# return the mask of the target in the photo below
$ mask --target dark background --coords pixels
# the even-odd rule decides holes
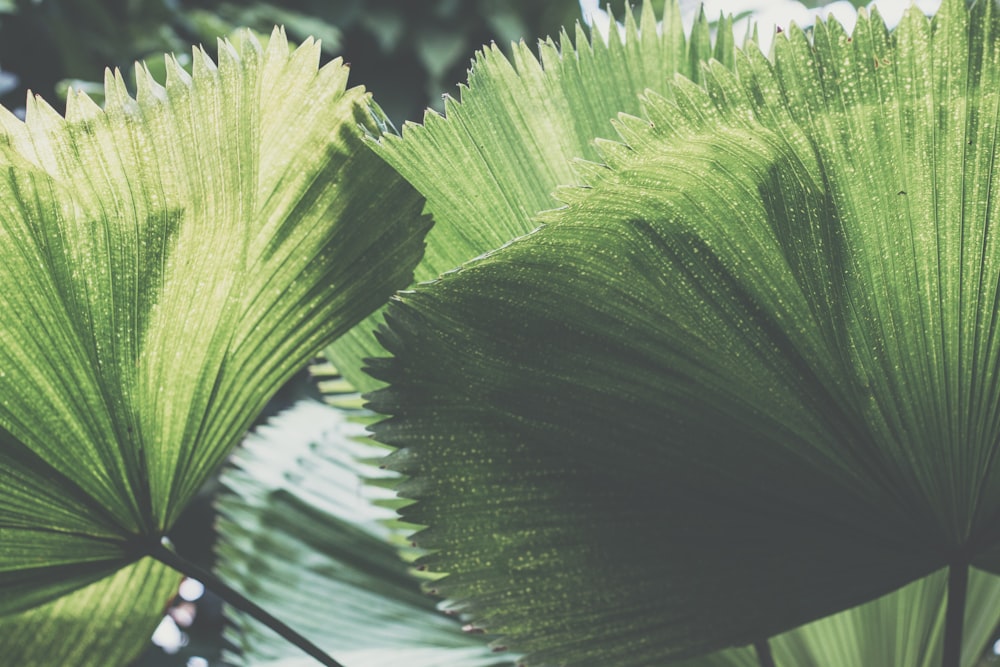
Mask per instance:
[[[246,26],[267,36],[275,24],[285,25],[290,41],[297,43],[311,35],[322,40],[325,59],[341,56],[352,66],[352,84],[364,84],[396,124],[405,119],[419,120],[426,106],[439,107],[442,93],[456,94],[475,49],[494,41],[502,47],[522,37],[531,43],[540,36],[556,34],[560,25],[572,25],[580,15],[577,0],[289,0],[281,3],[201,0],[0,0],[0,103],[11,110],[23,109],[27,89],[61,109],[68,85],[100,97],[105,67],[116,67],[130,74],[134,61],[144,60],[155,75],[163,69],[163,53],[179,53],[182,65],[193,44],[201,44],[214,53],[216,40]]]

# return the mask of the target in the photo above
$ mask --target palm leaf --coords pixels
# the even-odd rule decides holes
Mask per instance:
[[[406,124],[401,141],[387,137],[374,148],[425,196],[436,223],[427,238],[427,251],[415,273],[416,280],[428,280],[537,227],[534,215],[558,204],[551,194],[558,185],[581,182],[574,162],[578,158],[597,159],[593,138],[615,136],[610,120],[619,112],[639,113],[639,94],[646,88],[663,89],[676,73],[699,78],[700,64],[712,56],[731,65],[734,51],[732,40],[721,39],[713,48],[704,14],[699,19],[689,40],[685,35],[677,2],[669,2],[658,22],[650,4],[644,5],[640,22],[627,10],[623,36],[614,31],[608,41],[589,37],[579,25],[572,38],[564,30],[558,44],[550,39],[541,43],[539,58],[523,43],[513,45],[510,61],[494,45],[477,54],[459,100],[445,99],[445,117],[429,111],[422,126]],[[378,385],[360,370],[364,359],[385,353],[370,333],[382,322],[382,312],[372,315],[325,352],[347,379],[362,391],[370,391]],[[462,173],[464,178],[441,181],[438,175]],[[723,21],[718,34],[729,35],[730,23]]]
[[[82,95],[71,96],[64,119],[40,101],[30,99],[26,123],[0,111],[0,234],[4,240],[0,265],[0,592],[0,615],[18,612],[68,593],[128,565],[159,543],[184,506],[243,433],[270,395],[317,351],[370,312],[410,278],[427,224],[419,215],[421,198],[362,144],[363,131],[380,132],[380,118],[361,89],[345,90],[347,69],[337,61],[318,70],[319,46],[310,42],[292,52],[278,30],[264,52],[249,35],[238,47],[222,42],[218,66],[197,49],[191,75],[171,59],[165,87],[138,68],[138,98],[130,98],[120,75],[108,73],[104,111]]]
[[[130,664],[149,643],[150,636],[163,617],[166,603],[178,590],[180,575],[154,560],[146,558],[122,569],[107,578],[29,611],[0,618],[0,653],[7,664],[23,667],[50,667],[54,665],[72,665],[76,667],[101,667]]]
[[[717,64],[706,69],[704,86],[678,79],[667,97],[647,93],[642,117],[622,115],[617,125],[622,143],[601,142],[601,164],[585,170],[589,187],[560,190],[565,207],[542,217],[542,229],[398,299],[389,309],[383,343],[394,356],[372,368],[390,387],[373,394],[373,408],[392,417],[374,428],[378,440],[400,448],[391,465],[409,477],[400,492],[419,501],[403,510],[406,520],[429,527],[415,539],[432,552],[422,563],[448,576],[434,585],[536,664],[650,665],[753,642],[878,597],[946,566],[997,569],[1000,444],[996,245],[993,159],[1000,69],[995,7],[952,1],[931,21],[913,8],[891,34],[877,15],[862,15],[850,36],[835,22],[818,24],[812,40],[795,28],[776,41],[773,63],[751,46],[737,58],[735,74]]]
[[[396,513],[378,505],[393,498],[391,490],[366,481],[385,481],[394,475],[363,461],[383,456],[385,449],[363,440],[365,413],[340,410],[303,400],[246,438],[221,478],[228,491],[216,501],[220,512],[217,571],[223,579],[353,667],[390,667],[396,665],[483,667],[513,664],[494,653],[481,636],[461,632],[461,621],[439,612],[399,553],[404,528],[390,524]],[[228,637],[240,653],[229,662],[246,665],[307,665],[312,661],[257,621],[231,610],[226,615],[234,622]]]
[[[773,638],[769,643],[776,664],[803,667],[834,667],[850,665],[877,665],[887,667],[936,667],[941,664],[943,624],[945,620],[948,572],[941,570],[886,596]],[[1000,618],[1000,578],[977,570],[971,573],[968,605],[965,610],[966,630],[963,642],[962,667],[976,667],[984,649],[991,641]],[[678,667],[760,667],[756,651],[748,647],[721,652],[678,663]]]

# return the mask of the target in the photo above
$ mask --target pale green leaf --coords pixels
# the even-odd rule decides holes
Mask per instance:
[[[165,87],[139,68],[137,99],[129,97],[121,75],[108,73],[103,111],[83,95],[70,96],[65,119],[39,100],[30,100],[25,123],[0,110],[0,420],[0,615],[24,609],[91,582],[138,558],[170,529],[183,507],[252,422],[271,394],[317,351],[385,301],[389,293],[410,281],[428,223],[419,215],[422,199],[363,144],[362,133],[380,131],[380,120],[362,89],[346,90],[347,68],[337,61],[318,69],[319,49],[312,41],[292,52],[278,30],[264,51],[250,35],[237,46],[221,42],[218,65],[195,49],[192,76],[170,59]]]
[[[620,112],[639,113],[639,94],[647,88],[664,89],[677,73],[698,79],[703,61],[713,54],[704,16],[698,22],[699,39],[688,44],[676,2],[668,2],[661,17],[664,26],[660,32],[651,5],[644,5],[640,22],[627,10],[623,36],[613,30],[607,43],[599,36],[592,38],[579,25],[572,38],[564,31],[558,43],[550,39],[540,43],[538,57],[523,43],[513,45],[510,61],[494,45],[477,54],[459,101],[447,97],[444,117],[429,111],[422,126],[407,123],[402,139],[385,137],[376,150],[425,196],[436,223],[427,238],[427,253],[415,273],[416,280],[430,279],[537,227],[535,214],[558,205],[552,194],[557,186],[581,182],[578,159],[597,159],[593,138],[616,136],[610,120]],[[367,392],[378,385],[360,370],[363,359],[384,354],[371,334],[383,317],[377,312],[328,349],[327,354],[353,385]],[[732,63],[732,39],[718,43],[714,57]],[[728,22],[718,29],[725,33]]]
[[[71,665],[75,667],[103,667],[128,664],[147,646],[154,629],[163,617],[166,605],[176,593],[181,576],[165,566],[147,558],[122,569],[113,575],[63,597],[23,613],[0,618],[0,654],[5,664],[18,667],[51,667],[55,665]]]
[[[735,74],[717,64],[706,70],[703,86],[678,78],[666,98],[650,92],[641,117],[621,115],[617,127],[622,142],[599,142],[603,166],[587,169],[588,187],[559,190],[566,207],[542,216],[543,228],[398,299],[389,311],[382,342],[395,357],[372,368],[390,387],[373,395],[374,409],[392,416],[375,428],[379,440],[403,449],[392,457],[394,467],[410,477],[400,492],[419,501],[403,510],[406,519],[429,527],[416,537],[430,569],[449,574],[435,586],[536,664],[650,665],[756,641],[880,596],[943,567],[971,562],[990,569],[999,539],[1000,337],[996,314],[1000,282],[994,170],[1000,82],[1000,28],[992,2],[967,10],[962,0],[950,0],[932,22],[913,8],[892,34],[877,16],[862,15],[850,37],[836,22],[818,24],[811,39],[795,28],[776,40],[773,63],[752,46],[737,58]]]
[[[365,461],[383,456],[385,449],[364,440],[364,421],[371,421],[365,412],[340,410],[305,400],[261,426],[243,441],[221,479],[229,491],[216,501],[220,513],[216,571],[226,581],[351,667],[393,667],[397,665],[437,667],[486,667],[512,664],[493,651],[481,635],[462,633],[460,620],[438,611],[432,598],[422,593],[412,567],[400,558],[400,546],[405,544],[404,529],[390,524],[395,512],[378,505],[395,496],[387,487],[365,483],[396,476]],[[240,652],[229,661],[249,666],[308,665],[312,659],[256,621],[230,609],[226,614],[234,623],[229,639]]]
[[[887,667],[936,667],[940,666],[947,591],[947,572],[942,570],[881,598],[833,616],[812,623],[771,639],[770,645],[776,665],[806,667],[874,666]],[[994,631],[1000,621],[1000,578],[974,569],[970,574],[961,667],[976,667],[987,645],[994,639]],[[679,663],[677,667],[760,667],[755,650],[748,647],[725,651]]]

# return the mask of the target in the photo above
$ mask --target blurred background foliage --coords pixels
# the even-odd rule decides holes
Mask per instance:
[[[293,43],[312,35],[322,40],[325,59],[341,56],[352,65],[352,82],[365,84],[396,124],[405,119],[419,120],[425,107],[441,108],[441,94],[455,92],[477,47],[494,41],[504,49],[513,40],[534,41],[578,20],[580,12],[578,0],[338,0],[290,0],[279,2],[193,0],[0,0],[0,102],[9,109],[23,109],[26,91],[31,90],[60,109],[69,86],[100,96],[105,66],[129,71],[136,60],[144,60],[154,73],[162,73],[164,53],[179,53],[183,65],[192,44],[202,44],[214,52],[216,40],[246,26],[267,36],[274,24],[284,25]]]

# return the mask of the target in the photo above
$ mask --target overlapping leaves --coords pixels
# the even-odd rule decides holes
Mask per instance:
[[[403,511],[406,519],[429,527],[416,537],[430,568],[449,574],[435,586],[538,664],[649,665],[761,639],[881,595],[948,565],[996,568],[1000,373],[994,181],[1000,66],[994,4],[950,1],[932,21],[913,9],[891,34],[877,16],[863,15],[851,36],[834,22],[819,24],[810,38],[796,28],[777,40],[773,62],[751,48],[736,58],[735,74],[718,63],[705,70],[702,86],[681,80],[645,97],[642,117],[622,116],[617,126],[622,143],[600,142],[600,161],[581,172],[589,187],[560,190],[565,207],[541,218],[545,227],[400,298],[389,310],[382,342],[394,356],[373,369],[390,387],[373,395],[373,406],[392,417],[376,427],[377,438],[400,448],[392,465],[410,477],[401,492],[419,501]],[[479,111],[484,118],[520,101],[509,76],[491,83],[492,102]],[[463,219],[503,219],[505,208],[468,196]],[[439,164],[428,199],[471,178]],[[432,160],[433,150],[414,142],[412,165]],[[521,161],[495,169],[517,182]]]
[[[460,620],[438,611],[432,598],[423,594],[410,566],[400,558],[400,544],[406,544],[402,528],[392,525],[396,513],[378,505],[394,498],[392,491],[374,484],[395,476],[366,461],[381,457],[386,450],[364,439],[364,423],[372,418],[358,410],[341,410],[304,400],[246,437],[221,479],[230,492],[221,495],[217,504],[220,514],[217,571],[223,579],[352,667],[426,666],[487,667],[513,664],[489,648],[483,635],[462,633]],[[255,620],[231,611],[230,641],[240,652],[229,661],[249,666],[314,664],[312,660]]]
[[[769,649],[776,665],[802,667],[825,667],[881,665],[889,667],[936,667],[941,666],[947,595],[947,571],[941,570],[884,597],[770,639]],[[973,667],[980,665],[984,650],[991,642],[1000,617],[1000,578],[975,569],[970,575],[968,600],[965,611],[965,630],[962,645],[961,667]],[[679,663],[677,667],[758,667],[761,663],[754,647],[745,647],[723,651]]]
[[[427,253],[414,273],[417,280],[428,280],[536,228],[535,213],[558,204],[551,194],[557,186],[579,182],[574,159],[597,158],[593,138],[616,136],[610,121],[619,112],[639,113],[639,94],[647,87],[659,88],[677,73],[696,79],[701,76],[700,65],[711,57],[732,64],[734,51],[729,21],[720,21],[718,42],[712,44],[708,22],[701,16],[688,37],[684,31],[679,7],[671,1],[658,18],[649,3],[643,5],[640,22],[628,11],[623,34],[613,32],[609,41],[593,40],[578,25],[573,39],[564,31],[558,43],[550,39],[540,43],[540,61],[524,43],[513,45],[509,62],[494,45],[477,55],[459,100],[445,98],[446,117],[429,112],[423,125],[406,124],[402,141],[387,137],[375,149],[425,196],[436,223],[427,238]],[[329,348],[327,353],[353,385],[366,392],[378,385],[361,370],[362,360],[385,353],[371,335],[382,320],[382,312],[372,315]],[[460,174],[462,178],[439,179],[441,174]]]
[[[239,45],[221,44],[218,66],[197,49],[191,75],[171,60],[165,87],[139,69],[137,98],[129,97],[121,76],[109,74],[103,111],[84,96],[71,96],[64,119],[40,101],[29,101],[26,123],[0,110],[0,313],[0,615],[20,611],[100,579],[135,560],[170,528],[182,508],[255,417],[267,398],[315,352],[378,306],[393,289],[406,284],[421,253],[426,224],[418,195],[364,146],[359,125],[378,133],[382,123],[361,89],[346,90],[347,68],[337,61],[318,70],[319,46],[309,42],[293,52],[277,30],[264,51],[250,36]]]

